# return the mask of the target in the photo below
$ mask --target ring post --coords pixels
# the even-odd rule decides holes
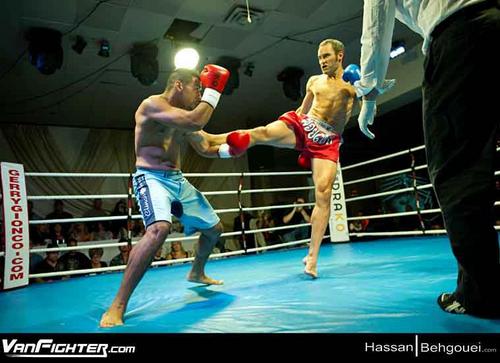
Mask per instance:
[[[26,187],[23,164],[1,162],[1,177],[3,208],[3,230],[5,241],[4,274],[2,288],[7,289],[15,288],[28,285],[29,269],[29,231]]]
[[[347,220],[347,212],[345,198],[345,194],[343,185],[343,181],[340,163],[337,163],[337,171],[335,180],[333,184],[333,190],[331,198],[330,215],[329,228],[330,226],[330,238],[331,242],[346,242],[350,241]]]

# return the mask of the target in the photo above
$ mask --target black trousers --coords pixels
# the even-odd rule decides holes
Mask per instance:
[[[458,262],[458,279],[455,293],[458,301],[471,313],[480,314],[493,312],[495,316],[500,310],[500,270],[498,236],[494,228],[495,174],[496,143],[500,120],[500,61],[492,52],[500,42],[500,11],[497,0],[484,3],[465,8],[446,19],[432,33],[433,38],[430,49],[425,61],[425,72],[423,86],[423,103],[424,131],[429,172],[443,215],[453,253]]]

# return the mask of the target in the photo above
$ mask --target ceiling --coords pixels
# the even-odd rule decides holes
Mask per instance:
[[[297,107],[299,103],[286,99],[276,75],[287,66],[301,67],[305,73],[302,83],[311,75],[319,73],[316,54],[318,42],[326,38],[337,38],[346,44],[345,65],[359,62],[363,0],[249,0],[249,7],[256,11],[251,24],[225,21],[237,5],[246,8],[245,0],[111,0],[107,1],[87,0],[19,0],[2,1],[0,8],[0,26],[2,33],[0,41],[0,123],[20,123],[103,128],[132,128],[134,111],[143,98],[163,91],[168,74],[173,68],[173,57],[175,50],[184,44],[163,37],[175,19],[197,22],[201,25],[190,34],[198,40],[196,45],[201,55],[201,64],[215,62],[219,56],[231,56],[241,59],[242,63],[239,74],[240,84],[233,94],[223,96],[209,127],[213,131],[227,130],[246,125],[254,125],[267,123],[286,111]],[[26,51],[28,44],[24,35],[30,27],[46,27],[58,30],[63,34],[64,61],[62,68],[51,75],[42,75],[29,61]],[[152,86],[144,86],[131,74],[129,52],[135,42],[155,41],[159,49],[160,75]],[[405,39],[409,47],[421,41],[415,34],[397,22],[394,38]],[[97,56],[101,39],[109,40],[111,53],[109,58]],[[81,55],[71,49],[78,34],[88,42]],[[255,65],[251,78],[243,73],[249,61]],[[246,11],[236,13],[236,19],[246,18]],[[400,104],[412,101],[401,97]]]

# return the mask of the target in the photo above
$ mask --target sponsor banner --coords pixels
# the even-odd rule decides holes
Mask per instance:
[[[3,229],[5,240],[5,259],[3,283],[3,289],[9,289],[23,286],[28,284],[29,270],[29,231],[26,188],[23,165],[11,163],[1,162],[1,177],[3,208]]]

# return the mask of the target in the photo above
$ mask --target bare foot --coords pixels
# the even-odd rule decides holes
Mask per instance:
[[[224,283],[223,280],[215,280],[205,275],[197,275],[191,272],[188,276],[188,281],[195,283],[199,283],[207,285],[221,285]]]
[[[102,317],[99,325],[103,328],[107,328],[115,326],[123,325],[123,310],[118,309],[116,308],[110,307],[109,310],[104,313]]]
[[[306,262],[305,266],[306,265],[304,269],[304,273],[309,276],[315,279],[318,277],[317,268],[316,264],[311,263],[307,258],[305,258]]]

